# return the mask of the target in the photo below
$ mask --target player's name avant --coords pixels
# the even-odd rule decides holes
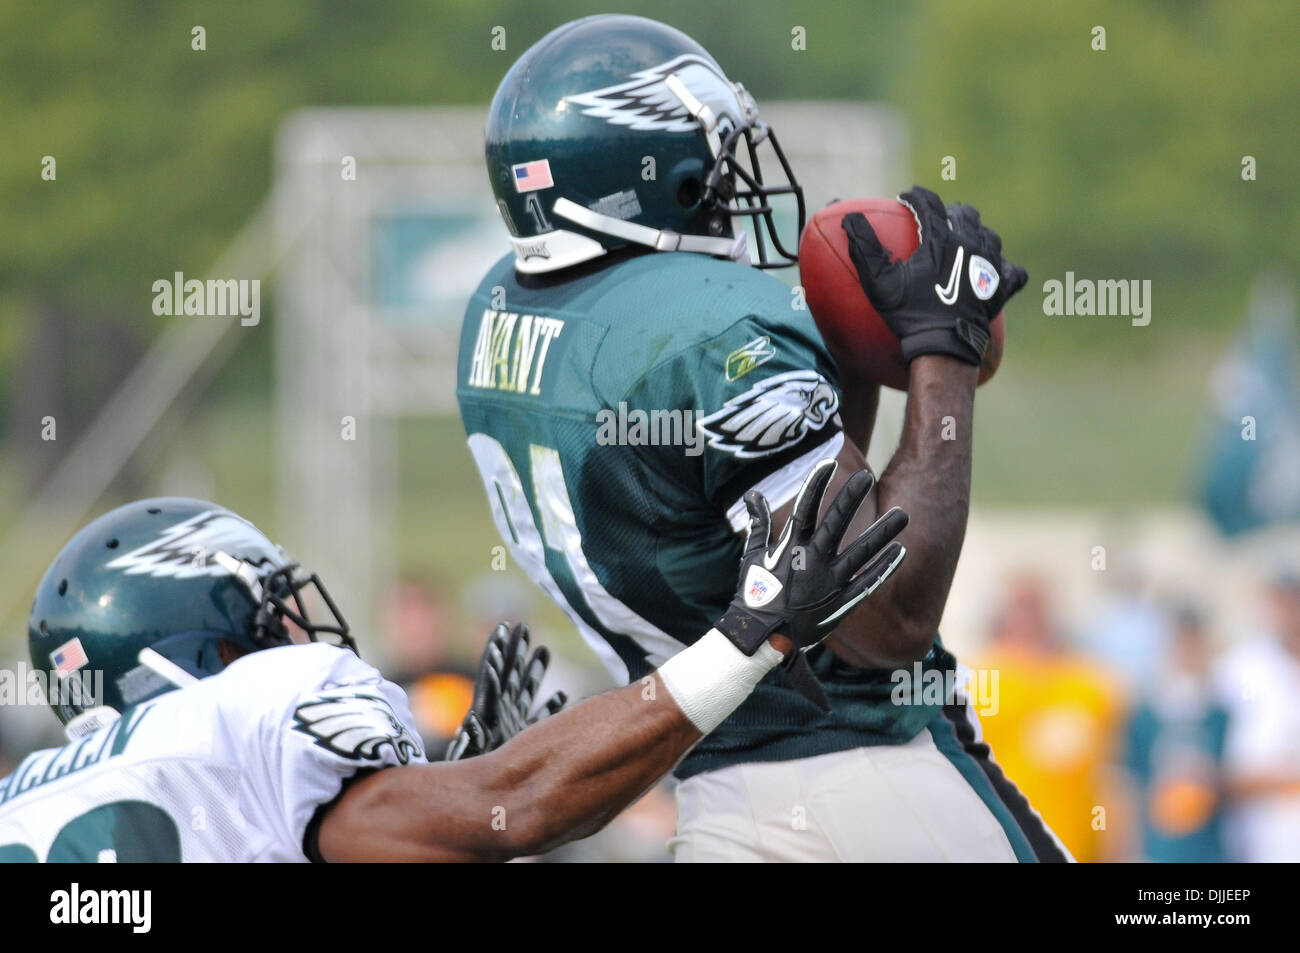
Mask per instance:
[[[498,311],[486,308],[481,317],[466,384],[472,387],[511,391],[522,394],[540,395],[543,369],[552,341],[560,335],[565,322],[557,318]]]

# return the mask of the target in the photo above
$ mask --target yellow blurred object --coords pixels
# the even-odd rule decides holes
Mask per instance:
[[[455,673],[433,673],[423,676],[409,688],[408,697],[413,717],[422,735],[449,738],[457,731],[472,703],[474,686],[471,678]]]
[[[1103,801],[1104,776],[1119,714],[1119,690],[1107,673],[1083,659],[1064,655],[1029,653],[1006,649],[982,661],[981,667],[999,673],[996,713],[980,716],[984,738],[991,745],[993,757],[1079,861],[1095,861],[1101,854],[1099,838],[1105,836],[1105,816],[1095,808],[1109,808]]]

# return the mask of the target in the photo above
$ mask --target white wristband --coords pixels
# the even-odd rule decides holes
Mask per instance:
[[[710,629],[704,636],[663,664],[658,670],[660,677],[671,695],[686,716],[702,733],[706,735],[719,726],[748,696],[763,677],[783,661],[783,655],[765,640],[752,657],[748,657],[717,629]]]

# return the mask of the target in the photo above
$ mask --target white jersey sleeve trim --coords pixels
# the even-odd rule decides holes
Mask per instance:
[[[812,467],[818,460],[837,457],[843,445],[844,435],[842,431],[836,431],[829,439],[758,481],[751,488],[760,492],[767,498],[770,508],[774,511],[795,497]],[[749,517],[742,496],[728,508],[726,516],[734,531],[742,532],[747,524]]]

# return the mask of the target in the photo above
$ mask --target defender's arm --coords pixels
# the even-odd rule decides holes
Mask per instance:
[[[651,684],[637,683],[593,698],[572,709],[547,718],[493,753],[463,760],[385,769],[352,785],[321,825],[318,841],[321,856],[330,861],[429,861],[502,860],[539,852],[597,831],[672,768],[701,737],[655,673]]]
[[[487,755],[458,761],[386,768],[351,785],[321,819],[314,846],[329,861],[497,860],[535,853],[596,831],[676,764],[695,743],[722,722],[781,660],[822,641],[849,609],[868,597],[902,562],[905,550],[893,539],[907,522],[904,514],[890,513],[841,551],[854,512],[873,484],[867,472],[849,480],[819,520],[818,514],[835,465],[829,460],[818,464],[805,482],[783,536],[774,541],[767,501],[756,491],[745,496],[751,520],[736,597],[716,627],[644,680],[545,719]]]

